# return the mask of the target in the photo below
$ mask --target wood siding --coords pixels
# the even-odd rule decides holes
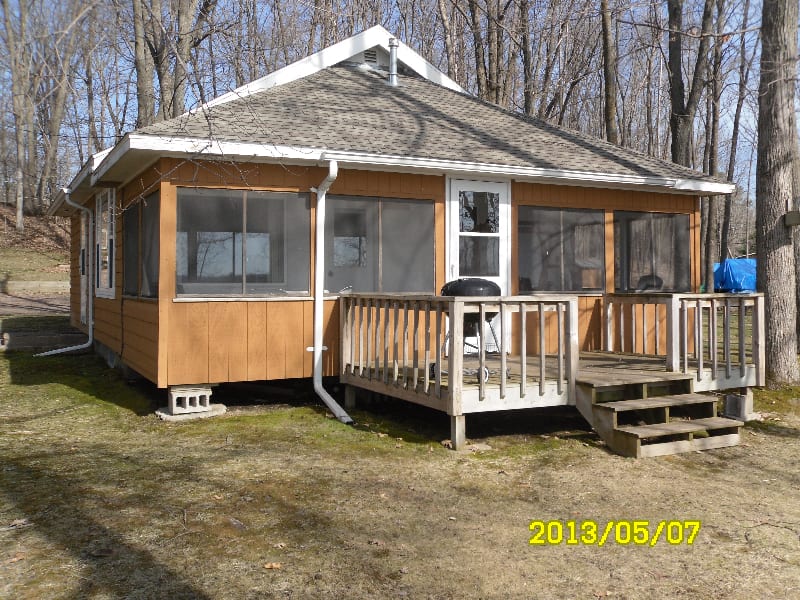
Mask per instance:
[[[328,171],[323,168],[248,164],[229,165],[165,159],[156,167],[164,176],[161,181],[161,257],[159,293],[158,385],[162,387],[170,385],[232,381],[252,381],[312,377],[312,353],[307,350],[313,344],[313,303],[311,299],[289,300],[174,301],[176,294],[175,280],[177,188],[182,186],[243,188],[307,193],[324,179]],[[445,177],[342,170],[328,193],[335,195],[414,199],[434,202],[435,228],[435,281],[438,289],[445,281]],[[326,376],[339,375],[339,302],[332,299],[324,303],[324,370]],[[315,212],[312,194],[310,231],[313,257]],[[310,276],[313,282],[313,263]]]
[[[308,193],[326,177],[327,169],[316,167],[212,162],[166,158],[156,162],[116,192],[120,208],[160,190],[161,208],[159,298],[155,301],[123,297],[122,217],[117,213],[115,243],[115,299],[95,298],[95,338],[122,356],[126,363],[159,386],[309,377],[312,372],[312,314],[312,299],[285,300],[175,301],[177,191],[179,187],[215,187]],[[699,201],[694,196],[613,190],[514,182],[512,186],[512,241],[516,238],[519,205],[605,210],[605,235],[606,292],[614,292],[613,210],[640,210],[689,214],[692,229],[691,280],[695,291],[699,286]],[[445,176],[342,170],[330,190],[332,195],[417,199],[434,203],[435,257],[435,292],[446,282],[446,180]],[[604,301],[601,294],[584,294],[578,298],[580,349],[602,350]],[[339,305],[334,299],[325,301],[325,375],[339,374]],[[73,324],[79,323],[79,217],[73,217],[70,304]],[[519,259],[516,250],[511,253],[511,294],[518,294]],[[315,208],[312,195],[310,229],[313,256]],[[555,329],[548,325],[548,349],[556,346]],[[538,322],[529,322],[528,344],[534,338]],[[548,314],[547,323],[554,323],[555,316]]]

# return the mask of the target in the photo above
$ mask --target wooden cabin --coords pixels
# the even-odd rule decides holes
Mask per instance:
[[[571,403],[581,411],[617,451],[637,455],[728,445],[738,439],[738,425],[720,417],[699,390],[745,388],[763,383],[761,296],[700,295],[700,196],[731,193],[732,184],[491,105],[474,97],[378,26],[223,96],[184,115],[128,133],[116,146],[92,157],[54,203],[51,213],[72,216],[71,319],[110,361],[122,363],[161,387],[173,390],[230,382],[337,376],[348,386],[348,405],[357,388],[433,407],[451,414],[453,445],[465,443],[464,414]],[[491,298],[438,296],[445,281],[477,276],[498,284],[502,294]],[[651,427],[664,420],[666,430],[618,432],[639,426],[620,417],[637,400]],[[684,397],[672,405],[653,397]]]

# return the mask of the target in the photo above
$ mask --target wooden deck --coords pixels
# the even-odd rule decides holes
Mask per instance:
[[[609,296],[608,301],[622,308],[606,311],[608,351],[579,353],[577,298],[564,295],[471,298],[380,294],[353,294],[341,296],[341,382],[347,386],[346,404],[353,400],[357,388],[434,408],[451,416],[451,436],[456,449],[465,441],[465,414],[572,404],[621,453],[639,456],[681,448],[705,448],[696,432],[711,435],[733,435],[733,427],[710,421],[696,423],[691,431],[679,431],[680,426],[628,431],[597,404],[620,401],[643,401],[657,396],[673,398],[665,407],[631,409],[669,420],[670,410],[687,404],[686,395],[715,390],[750,388],[764,384],[763,295],[750,296],[679,294]],[[494,320],[496,344],[490,347],[485,323]],[[690,418],[717,418],[707,408],[704,415],[690,414]],[[714,440],[713,444],[728,445],[734,437]],[[663,326],[651,317],[665,313]],[[468,345],[478,352],[461,354]],[[480,323],[484,333],[475,335]],[[675,446],[656,446],[679,441]]]

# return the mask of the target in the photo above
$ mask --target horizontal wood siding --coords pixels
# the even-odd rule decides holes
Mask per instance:
[[[150,380],[156,382],[158,373],[158,303],[154,301],[123,299],[123,338],[122,355],[123,361],[140,374]]]

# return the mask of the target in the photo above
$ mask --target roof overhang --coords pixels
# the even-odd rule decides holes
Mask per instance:
[[[90,198],[94,192],[93,188],[94,184],[92,175],[96,169],[112,151],[112,147],[92,155],[86,162],[67,187],[59,190],[55,196],[53,201],[48,208],[47,214],[51,216],[70,216],[76,209],[66,203],[66,194],[69,193],[70,199],[74,202],[81,204]]]
[[[452,175],[460,177],[483,178],[489,177],[554,184],[621,189],[634,189],[695,195],[721,195],[734,193],[734,184],[699,179],[650,176],[492,164],[440,159],[341,151],[319,148],[283,146],[188,138],[169,138],[147,135],[129,134],[111,151],[106,154],[91,174],[89,185],[95,187],[107,182],[126,182],[148,164],[160,157],[181,157],[190,160],[223,160],[239,162],[262,162],[307,165],[320,165],[332,160],[338,161],[341,167],[354,169]]]

